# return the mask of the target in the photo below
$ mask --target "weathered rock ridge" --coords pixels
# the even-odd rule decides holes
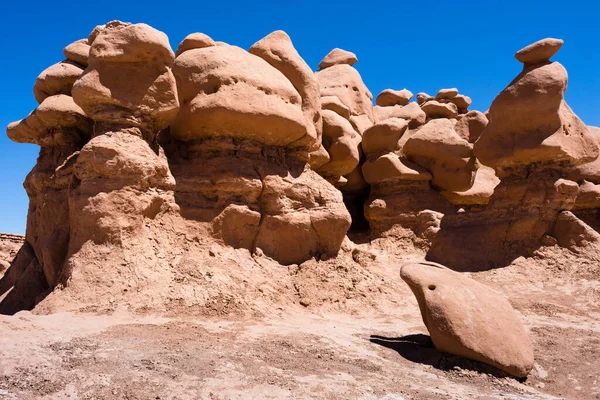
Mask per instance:
[[[335,49],[325,56],[315,73],[301,57],[286,32],[276,30],[246,50],[213,39],[202,33],[190,33],[173,52],[166,34],[146,25],[111,21],[63,49],[66,59],[44,70],[35,81],[34,94],[40,105],[24,119],[10,124],[6,133],[13,141],[40,145],[39,159],[24,184],[30,200],[26,240],[0,283],[1,313],[31,308],[46,296],[95,290],[91,297],[132,291],[132,284],[164,286],[163,267],[184,268],[187,254],[216,244],[247,250],[255,257],[269,257],[281,266],[336,257],[352,224],[353,231],[368,228],[369,239],[384,237],[419,248],[427,257],[461,271],[499,267],[549,241],[561,213],[570,209],[592,229],[600,227],[596,212],[600,205],[600,171],[597,164],[599,132],[586,126],[564,101],[568,75],[561,64],[549,61],[563,43],[552,38],[527,47],[515,56],[524,63],[523,70],[497,97],[486,114],[470,109],[472,99],[453,88],[441,89],[434,97],[420,91],[415,97],[409,89],[385,89],[374,99],[357,69],[358,57],[347,50]],[[559,243],[582,243],[562,238]]]

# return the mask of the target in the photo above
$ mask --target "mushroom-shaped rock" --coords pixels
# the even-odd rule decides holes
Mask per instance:
[[[462,117],[456,124],[454,128],[460,137],[466,140],[470,143],[475,143],[480,136],[489,122],[485,115],[479,111],[471,111],[462,116]]]
[[[400,158],[396,153],[388,153],[376,158],[369,158],[362,166],[362,171],[365,181],[370,184],[375,184],[390,181],[397,181],[401,180],[408,181],[427,181],[432,179],[432,175],[427,170],[412,162],[404,158]]]
[[[458,116],[458,110],[456,105],[452,103],[442,103],[436,100],[428,101],[421,105],[421,108],[428,118],[454,118]]]
[[[348,120],[345,119],[335,112],[330,110],[322,110],[323,124],[323,144],[330,156],[330,161],[319,169],[319,173],[328,176],[337,177],[348,174],[354,170],[359,162],[360,154],[358,148],[360,141],[360,137]]]
[[[408,127],[408,121],[398,118],[389,118],[368,128],[363,134],[362,139],[362,146],[363,150],[366,155],[391,152],[398,150],[398,142],[402,136],[406,131]]]
[[[560,39],[546,38],[529,45],[520,50],[515,54],[515,58],[526,66],[544,63],[549,61],[550,58],[558,52],[563,45],[564,41]]]
[[[457,96],[459,93],[457,88],[449,88],[445,89],[440,89],[435,97],[435,100],[451,99]]]
[[[424,92],[421,92],[417,94],[417,102],[420,106],[421,105],[426,102],[431,100],[435,100],[436,99],[432,96]]]
[[[33,89],[36,100],[40,103],[49,96],[61,94],[71,95],[72,88],[74,83],[80,76],[83,72],[82,68],[76,64],[70,61],[63,61],[49,67],[40,74],[37,78]]]
[[[599,156],[598,146],[581,120],[576,116],[563,99],[567,84],[567,72],[561,64],[554,62],[547,64],[527,67],[495,98],[489,111],[489,123],[474,146],[475,155],[484,164],[497,169],[507,169],[540,162],[563,163],[574,165],[582,164],[593,160]]]
[[[175,53],[176,57],[188,50],[209,47],[216,45],[213,39],[206,34],[197,32],[187,35],[179,45]]]
[[[500,183],[500,179],[495,174],[495,172],[492,168],[484,166],[480,166],[476,173],[472,187],[466,191],[460,192],[453,192],[443,191],[442,193],[451,203],[459,206],[480,205],[488,204],[491,196],[493,195],[495,187]]]
[[[170,68],[173,63],[174,55],[165,34],[145,24],[128,24],[113,22],[98,28],[90,35],[91,47],[88,61],[89,65],[85,72],[74,84],[72,92],[75,101],[94,121],[139,128],[145,132],[157,132],[169,125],[177,112],[179,106],[175,79]]]
[[[328,53],[319,64],[319,69],[321,70],[325,69],[334,65],[346,64],[351,66],[358,62],[358,60],[355,54],[351,52],[337,48],[335,48]]]
[[[102,64],[102,62],[121,63],[150,62],[171,66],[175,57],[166,34],[146,24],[141,23],[137,24],[124,23],[119,21],[113,21],[102,27],[98,27],[88,40],[91,46],[89,56],[89,65],[94,66]]]
[[[460,94],[448,100],[444,100],[441,102],[449,102],[455,105],[456,105],[459,114],[463,114],[468,112],[468,107],[471,105],[472,101],[470,97],[465,95],[460,95]]]
[[[391,106],[398,105],[403,106],[407,105],[412,98],[413,97],[413,93],[406,89],[399,90],[385,89],[377,96],[376,101],[376,105],[381,106]]]
[[[343,104],[349,108],[351,115],[366,115],[370,121],[374,121],[373,113],[372,96],[362,79],[358,71],[351,66],[346,64],[340,64],[319,71],[315,74],[319,84],[321,97],[330,96],[337,96]]]
[[[465,191],[471,188],[476,170],[478,165],[472,151],[472,146],[465,140],[459,137],[453,128],[453,123],[447,119],[437,119],[430,121],[409,137],[402,149],[403,153],[411,160],[430,171],[433,175],[432,184],[443,190],[450,191]]]
[[[216,46],[186,51],[177,57],[174,67],[174,73],[177,78],[181,108],[171,127],[171,135],[180,140],[193,140],[216,135],[250,139],[265,145],[276,146],[286,146],[302,137],[306,132],[305,122],[301,106],[302,101],[298,92],[284,75],[261,58],[251,54],[235,46]]]
[[[86,67],[88,66],[88,59],[90,48],[89,44],[87,39],[81,39],[70,44],[64,48],[63,52],[66,58],[66,59]]]
[[[322,124],[320,116],[320,96],[318,83],[311,69],[298,53],[293,44],[289,36],[283,31],[275,31],[265,37],[256,43],[249,49],[249,53],[253,54],[265,60],[272,66],[278,70],[289,80],[300,95],[302,100],[302,110],[304,114],[307,133],[306,137],[302,138],[300,145],[307,147],[312,147],[315,145],[319,145],[322,131]]]
[[[409,127],[412,129],[416,128],[422,125],[426,122],[426,114],[416,102],[412,102],[405,106],[399,106],[399,105],[388,107],[382,107],[378,106],[374,107],[374,112],[376,121],[381,122],[389,118],[401,118],[409,121]]]
[[[507,299],[485,286],[466,276],[435,263],[421,262],[402,265],[401,277],[409,286],[417,299],[423,321],[429,332],[435,347],[439,350],[489,364],[517,377],[526,377],[534,366],[534,356],[532,343],[524,327]]]
[[[346,119],[350,119],[350,111],[348,107],[341,102],[337,96],[326,96],[321,98],[321,108],[324,110],[330,110],[335,112],[341,116]]]
[[[70,143],[81,143],[86,141],[90,136],[92,128],[92,121],[88,119],[81,108],[76,105],[71,97],[66,95],[54,95],[46,98],[28,117],[23,120],[11,123],[7,129],[7,135],[12,140],[21,143],[30,143],[37,144],[41,146],[55,146]]]

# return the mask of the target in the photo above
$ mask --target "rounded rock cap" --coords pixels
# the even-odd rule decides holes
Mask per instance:
[[[343,64],[347,64],[351,66],[358,62],[358,60],[355,54],[351,52],[342,49],[336,48],[327,54],[324,58],[319,64],[319,69],[324,69],[330,67],[334,65]]]
[[[519,61],[527,65],[537,64],[549,61],[549,59],[559,51],[564,42],[562,39],[546,38],[529,45],[520,50],[515,54],[515,58]]]
[[[202,33],[192,33],[185,37],[183,41],[179,45],[176,51],[175,55],[178,56],[182,53],[188,50],[200,48],[210,47],[216,45],[213,39],[207,35]]]

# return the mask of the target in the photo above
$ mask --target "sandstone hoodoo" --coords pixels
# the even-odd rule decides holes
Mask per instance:
[[[567,73],[562,65],[547,59],[561,47],[555,44],[547,48],[544,40],[523,50],[525,54],[535,53],[540,45],[542,55],[529,58],[516,57],[525,63],[523,70],[494,100],[489,111],[488,122],[473,146],[474,156],[483,164],[494,169],[501,182],[496,186],[485,210],[468,214],[447,215],[442,222],[442,229],[428,255],[432,259],[454,267],[472,269],[486,262],[490,267],[506,265],[519,255],[529,255],[541,246],[541,238],[553,230],[559,211],[572,209],[577,199],[578,183],[567,179],[578,166],[595,160],[599,155],[598,145],[588,129],[563,100],[567,85]],[[478,132],[485,123],[482,116],[478,116],[481,122],[473,123],[473,130]],[[451,247],[457,249],[458,240],[469,245],[460,247],[459,251],[448,252]],[[487,250],[484,255],[480,250],[483,245]]]
[[[282,300],[308,308],[313,297],[334,303],[340,300],[328,292],[343,291],[343,298],[354,302],[357,290],[363,302],[378,303],[374,293],[393,297],[383,284],[386,273],[415,253],[452,269],[426,263],[404,265],[402,275],[417,297],[425,323],[438,349],[487,363],[523,378],[533,366],[532,346],[516,314],[505,299],[456,271],[477,271],[503,267],[548,245],[595,259],[600,240],[600,169],[599,156],[600,131],[583,123],[564,101],[568,74],[561,64],[552,61],[563,41],[546,38],[519,51],[515,57],[524,64],[522,72],[496,97],[487,113],[469,109],[473,101],[456,88],[441,89],[434,95],[386,88],[374,99],[358,71],[356,54],[334,48],[313,72],[284,31],[274,31],[246,49],[214,40],[202,32],[189,34],[173,52],[167,35],[147,25],[111,21],[64,48],[65,59],[44,70],[34,83],[34,96],[40,105],[22,120],[7,125],[7,136],[15,142],[40,145],[39,158],[24,183],[29,199],[26,236],[18,252],[0,245],[0,313],[11,313],[36,307],[48,311],[104,306],[135,297],[135,310],[167,312],[175,305],[191,310],[210,309],[218,301],[250,315],[255,301],[275,305]]]

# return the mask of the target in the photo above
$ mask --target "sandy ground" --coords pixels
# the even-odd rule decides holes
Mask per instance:
[[[258,319],[251,317],[165,317],[133,315],[118,308],[105,315],[66,313],[43,315],[21,312],[12,317],[0,316],[0,399],[240,399],[244,398],[399,399],[600,399],[600,284],[594,270],[579,269],[575,272],[547,262],[517,260],[511,267],[471,275],[505,293],[519,312],[532,336],[536,354],[536,365],[528,380],[519,381],[487,366],[438,352],[434,349],[421,320],[416,302],[408,288],[402,289],[397,307],[383,312],[336,313],[301,307]]]

